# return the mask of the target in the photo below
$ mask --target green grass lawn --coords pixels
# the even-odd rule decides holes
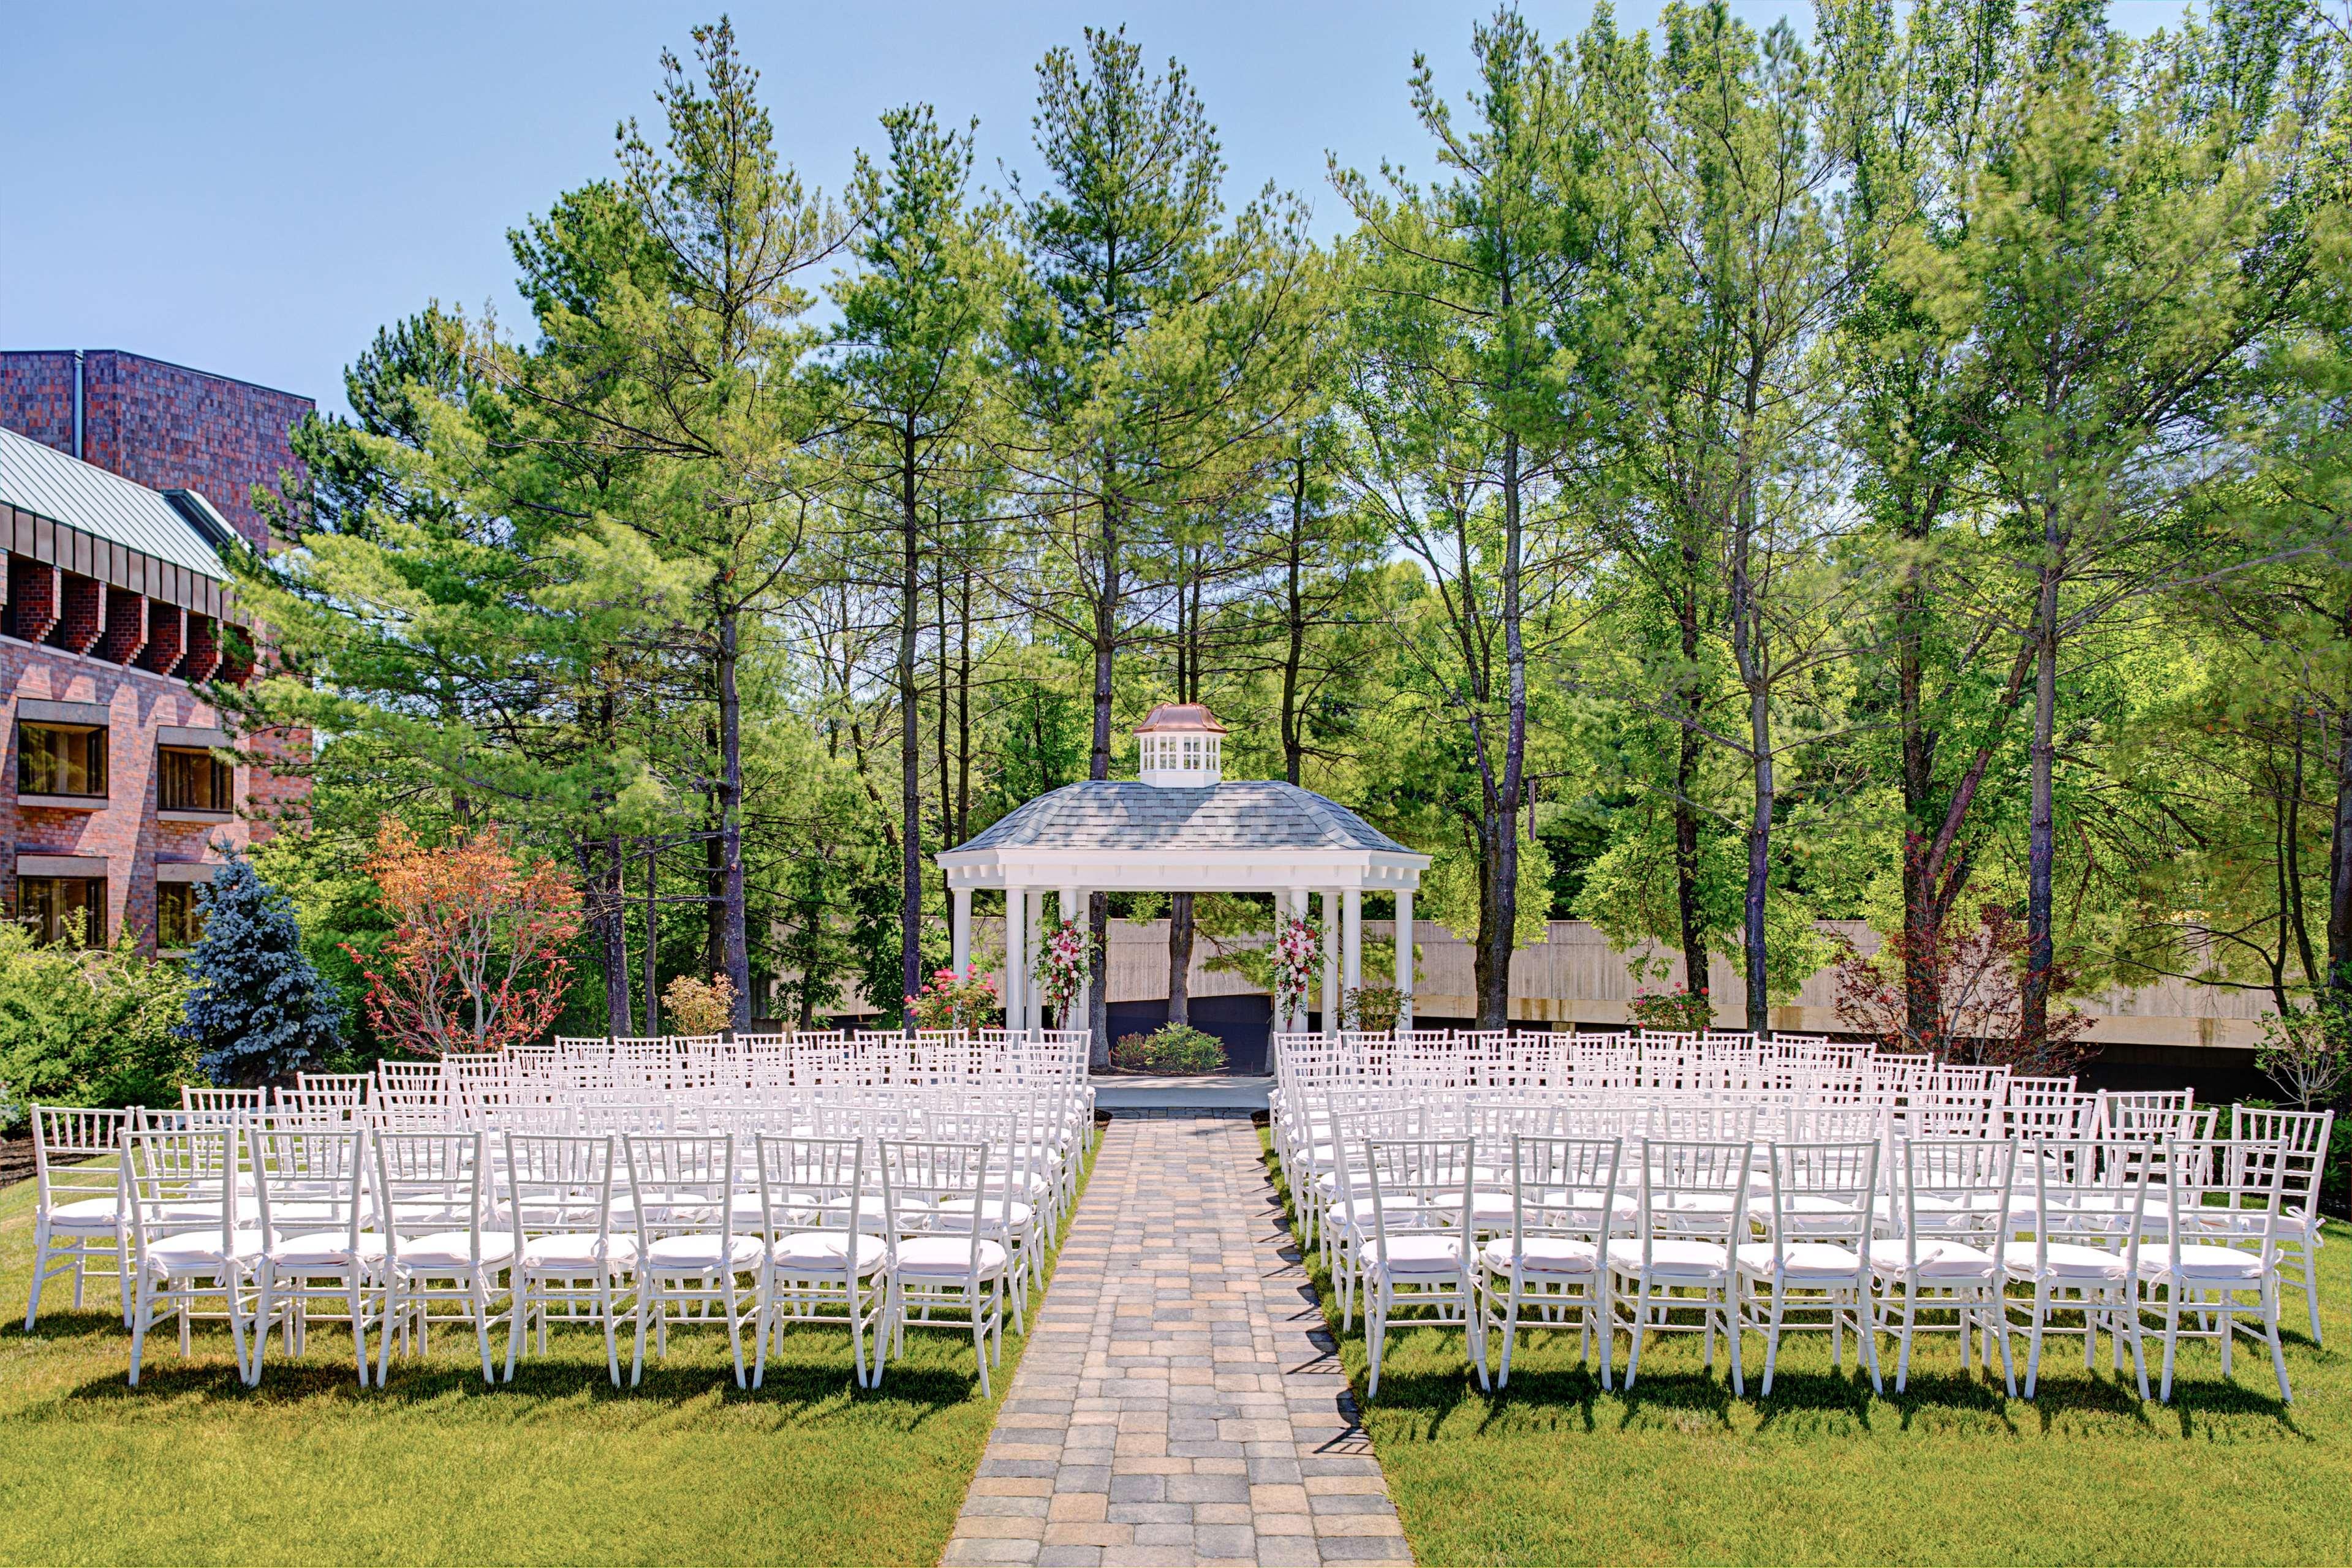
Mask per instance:
[[[1752,1338],[1745,1364],[1750,1396],[1732,1397],[1719,1347],[1714,1376],[1700,1372],[1696,1335],[1650,1339],[1635,1393],[1606,1393],[1577,1362],[1573,1334],[1521,1339],[1507,1391],[1480,1394],[1464,1358],[1460,1332],[1391,1331],[1380,1397],[1364,1416],[1416,1558],[1425,1563],[2344,1563],[2352,1559],[2351,1230],[2334,1225],[2321,1260],[2325,1350],[2290,1332],[2286,1351],[2295,1402],[2280,1405],[2266,1353],[2240,1342],[2232,1380],[2224,1383],[2210,1343],[2183,1349],[2172,1405],[2141,1401],[2128,1379],[2083,1371],[2079,1341],[2046,1345],[2039,1398],[2008,1399],[1998,1378],[1963,1377],[1950,1335],[1921,1340],[1906,1395],[1892,1393],[1893,1354],[1885,1355],[1888,1393],[1874,1397],[1865,1377],[1832,1375],[1822,1336],[1785,1338],[1771,1399],[1754,1397],[1763,1348]],[[1360,1400],[1366,1354],[1360,1319],[1340,1347]]]
[[[314,1332],[307,1357],[290,1363],[273,1351],[258,1390],[239,1384],[225,1329],[201,1333],[187,1362],[169,1337],[152,1337],[140,1388],[126,1386],[128,1337],[120,1325],[110,1276],[80,1313],[53,1282],[34,1335],[21,1330],[32,1249],[33,1183],[0,1196],[0,1561],[12,1563],[933,1563],[943,1548],[1022,1348],[1009,1326],[991,1399],[980,1397],[969,1338],[916,1332],[875,1393],[855,1390],[846,1333],[798,1332],[770,1362],[763,1390],[736,1390],[723,1330],[673,1336],[669,1361],[648,1362],[641,1387],[611,1388],[599,1333],[559,1330],[548,1357],[525,1359],[513,1384],[484,1387],[470,1333],[437,1333],[429,1359],[394,1363],[389,1387],[359,1389],[341,1333]]]

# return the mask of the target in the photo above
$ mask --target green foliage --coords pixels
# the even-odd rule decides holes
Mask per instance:
[[[177,1104],[180,1084],[203,1082],[194,1046],[177,1034],[187,996],[187,981],[177,964],[142,957],[127,930],[112,948],[86,950],[72,941],[44,945],[16,922],[0,922],[0,1118],[16,1121],[31,1103],[103,1106]]]
[[[1149,1035],[1134,1034],[1120,1038],[1114,1045],[1110,1055],[1113,1066],[1121,1070],[1145,1072],[1197,1074],[1221,1071],[1227,1061],[1224,1048],[1219,1038],[1191,1026],[1169,1024]]]

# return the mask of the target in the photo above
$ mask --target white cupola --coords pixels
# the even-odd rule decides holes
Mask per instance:
[[[1165,788],[1210,788],[1221,782],[1221,742],[1227,731],[1202,704],[1163,704],[1155,707],[1135,732],[1139,742],[1139,779],[1144,784]]]

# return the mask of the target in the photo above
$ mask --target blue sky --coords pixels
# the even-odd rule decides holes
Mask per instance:
[[[0,348],[123,348],[302,392],[341,408],[341,370],[380,326],[436,298],[519,320],[504,234],[562,190],[610,171],[616,121],[653,117],[659,49],[687,51],[688,27],[717,14],[717,4],[404,0],[398,4],[90,3],[13,8],[0,51]],[[809,183],[835,191],[884,108],[927,99],[953,121],[979,116],[982,170],[1026,166],[1034,61],[1089,23],[1124,23],[1150,58],[1181,57],[1223,134],[1235,196],[1272,179],[1313,199],[1322,230],[1337,226],[1336,201],[1324,182],[1325,150],[1366,169],[1386,157],[1426,166],[1402,83],[1417,48],[1458,89],[1472,23],[1493,4],[1223,0],[1118,5],[845,2],[731,6],[742,51],[758,68],[782,151]],[[2173,0],[2122,0],[2118,20],[2141,31],[2179,15]],[[1549,37],[1580,29],[1590,6],[1528,5]],[[1620,17],[1636,26],[1654,16],[1655,0],[1624,0]],[[1741,15],[1769,22],[1784,6],[1738,0]]]

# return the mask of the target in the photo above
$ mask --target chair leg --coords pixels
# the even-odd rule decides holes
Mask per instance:
[[[530,1278],[518,1268],[512,1285],[512,1299],[503,1381],[512,1383],[522,1340],[527,1329],[530,1308]]]
[[[474,1280],[473,1304],[480,1363],[486,1385],[495,1383],[488,1322],[489,1298],[488,1276],[483,1270],[477,1270]]]
[[[646,1317],[649,1300],[656,1312],[660,1312],[659,1292],[653,1275],[640,1279],[635,1314],[635,1343],[629,1383],[632,1387],[640,1385],[646,1346],[647,1325]]]
[[[2311,1334],[2315,1346],[2323,1344],[2320,1311],[2318,1306],[2315,1255],[2318,1244],[2318,1220],[2315,1215],[2312,1225],[2312,1234],[2303,1241],[2301,1248],[2305,1294],[2306,1298]]]
[[[129,1386],[138,1386],[145,1340],[152,1320],[152,1281],[143,1270],[137,1292],[128,1378]]]
[[[2291,1403],[2292,1398],[2280,1334],[2279,1316],[2278,1282],[2274,1275],[2263,1281],[2263,1290],[2265,1337],[2271,1353],[2273,1368],[2279,1385],[2283,1403]]]
[[[609,1375],[613,1387],[621,1386],[617,1342],[617,1324],[612,1298],[611,1275],[606,1273],[600,1277],[599,1294],[599,1308],[607,1348]],[[545,1314],[542,1307],[541,1333],[545,1333]]]

